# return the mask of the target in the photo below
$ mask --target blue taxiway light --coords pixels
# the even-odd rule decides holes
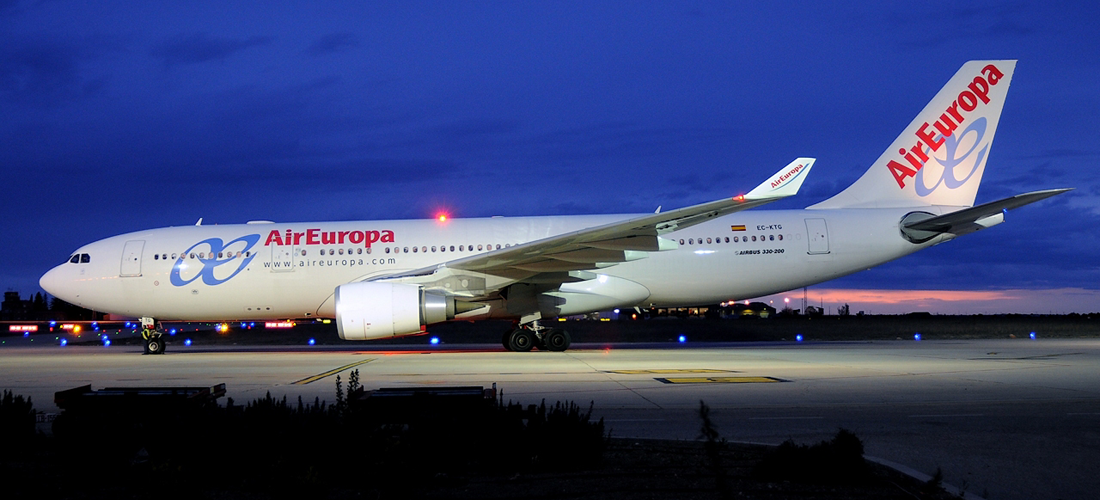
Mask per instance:
[[[308,341],[308,345],[312,346],[315,345],[316,342],[314,338],[310,338]]]
[[[1036,332],[1030,332],[1030,339],[1035,340],[1037,337]]]
[[[192,340],[188,338],[189,339],[185,339],[184,344],[186,346],[191,346],[192,344]]]
[[[437,337],[432,337],[430,340],[430,344],[435,345],[439,344],[440,342],[439,338]]]
[[[111,345],[111,341],[109,339],[105,339],[103,342],[103,346],[105,347],[109,347]]]
[[[921,339],[922,338],[920,333],[915,333],[914,338],[915,341],[920,341]]]
[[[24,332],[23,338],[28,338],[30,335],[30,333],[28,332]]]
[[[803,340],[803,335],[801,334],[797,334],[795,338],[797,342],[802,342]]]
[[[60,344],[60,346],[65,347],[67,344],[67,339],[61,339]]]
[[[677,338],[680,343],[684,343],[687,341],[687,337],[685,335],[681,335]]]

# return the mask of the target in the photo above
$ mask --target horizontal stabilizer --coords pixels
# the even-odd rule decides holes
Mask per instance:
[[[1003,214],[1007,210],[1014,209],[1032,203],[1072,190],[1072,188],[1063,188],[1038,191],[1022,194],[939,216],[905,223],[903,229],[941,233],[957,233],[953,229],[964,227],[968,227],[985,219]]]

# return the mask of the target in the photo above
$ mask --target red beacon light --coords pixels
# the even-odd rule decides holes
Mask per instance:
[[[448,221],[449,217],[448,213],[442,212],[438,212],[435,218],[438,222],[443,223]]]

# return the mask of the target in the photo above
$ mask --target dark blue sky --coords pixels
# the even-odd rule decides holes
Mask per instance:
[[[0,160],[6,185],[1,199],[5,233],[0,245],[0,286],[25,292],[37,291],[37,278],[81,244],[123,232],[170,225],[234,223],[255,219],[290,221],[429,217],[441,207],[458,216],[612,213],[679,207],[746,191],[798,155],[819,158],[799,197],[772,206],[798,209],[834,194],[860,175],[966,59],[1019,59],[978,200],[982,202],[1030,190],[1075,186],[1078,191],[1010,213],[1008,223],[829,285],[834,288],[993,290],[1085,289],[1078,310],[1093,310],[1100,274],[1099,84],[1100,80],[1100,7],[1097,3],[954,2],[835,4],[764,2],[731,6],[724,2],[370,2],[227,5],[223,2],[85,2],[0,0]]]

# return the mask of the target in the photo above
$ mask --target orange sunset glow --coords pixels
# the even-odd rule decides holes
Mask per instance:
[[[836,314],[837,307],[848,304],[853,315],[862,310],[870,314],[902,314],[919,311],[937,314],[1003,314],[1010,313],[1033,314],[1061,314],[1073,312],[1086,313],[1100,310],[1100,291],[1077,288],[1043,289],[975,290],[897,290],[875,289],[839,289],[810,287],[806,293],[807,305],[825,308],[826,314]],[[785,299],[790,299],[790,307],[797,309],[802,308],[803,291],[800,289],[755,299],[768,302],[781,310]]]

